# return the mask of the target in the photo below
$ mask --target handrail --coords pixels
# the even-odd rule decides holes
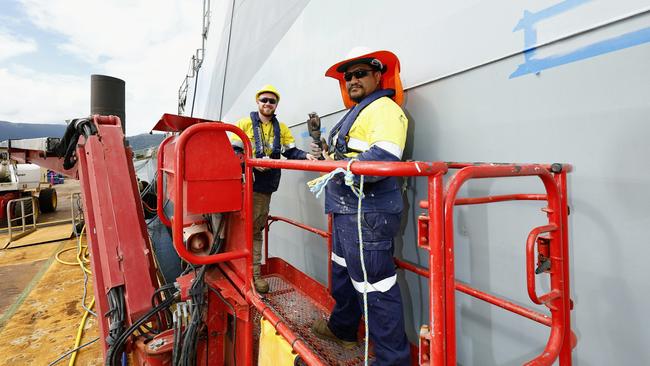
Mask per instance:
[[[513,303],[500,297],[483,292],[459,281],[456,281],[455,286],[457,291],[459,291],[512,312],[530,319],[544,325],[551,326],[551,319],[546,315]],[[395,258],[395,262],[398,267],[415,273],[423,277],[429,278],[430,274],[429,270],[423,267]]]
[[[463,205],[484,204],[498,202],[510,201],[523,200],[532,200],[545,201],[547,200],[547,196],[543,194],[507,194],[505,195],[500,195],[480,197],[471,197],[457,198],[455,204],[457,206]],[[424,209],[428,209],[428,205],[427,201],[420,201],[419,206]]]
[[[459,170],[468,167],[484,167],[507,166],[516,167],[520,166],[529,165],[534,165],[542,167],[545,169],[554,173],[567,172],[567,173],[572,171],[574,167],[570,164],[564,163],[540,164],[528,163],[506,163],[484,162],[445,162],[449,169]]]
[[[532,302],[539,305],[544,304],[540,300],[536,293],[535,273],[534,266],[534,247],[536,238],[543,233],[551,232],[558,229],[557,225],[552,224],[535,228],[530,232],[526,242],[526,266],[527,288],[529,296]]]
[[[36,205],[32,196],[19,198],[8,200],[6,208],[7,214],[7,222],[8,240],[3,249],[7,248],[11,244],[13,240],[16,240],[29,234],[36,230],[36,221],[37,217],[35,210]],[[21,220],[22,231],[18,234],[14,236],[12,232],[12,222]],[[20,202],[21,214],[19,217],[12,218],[12,205]],[[25,215],[25,201],[32,200],[32,212]],[[26,222],[26,217],[32,217],[31,229],[26,228]]]
[[[330,213],[328,216],[328,230],[327,232],[293,220],[283,217],[269,215],[264,230],[264,239],[265,247],[264,258],[268,260],[268,252],[269,242],[268,237],[270,226],[273,222],[281,221],[302,229],[316,234],[326,239],[327,243],[328,255],[332,250],[332,217]],[[331,261],[328,261],[328,283],[327,285],[328,291],[331,291],[332,285],[332,274]]]
[[[358,161],[354,161],[350,166],[351,172],[356,175],[389,176],[433,176],[439,174],[443,174],[447,172],[447,167],[445,163],[439,162],[425,162],[421,161],[407,162]],[[338,168],[348,169],[348,161],[339,160],[337,161],[318,161],[269,159],[247,158],[245,164],[255,167],[264,167],[268,168],[324,172],[329,172]]]
[[[321,230],[299,222],[286,218],[285,217],[269,215],[267,221],[267,225],[270,226],[274,222],[279,221],[287,223],[293,226],[295,226],[318,235],[324,238],[328,238],[331,237],[331,233]]]

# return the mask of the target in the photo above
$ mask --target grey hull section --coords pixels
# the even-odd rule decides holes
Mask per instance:
[[[573,357],[576,365],[649,365],[650,315],[645,309],[650,300],[647,281],[650,171],[647,167],[650,106],[650,18],[647,1],[594,2],[583,1],[494,2],[490,1],[435,2],[425,1],[394,2],[294,1],[274,1],[272,9],[251,1],[235,1],[234,22],[228,47],[230,4],[214,4],[214,22],[206,44],[205,61],[197,82],[194,116],[232,122],[254,110],[254,93],[262,84],[273,83],[283,94],[277,117],[291,127],[299,148],[307,149],[310,140],[305,123],[309,111],[321,114],[326,135],[342,115],[342,104],[337,82],[323,76],[325,70],[357,46],[391,50],[400,57],[406,94],[404,107],[409,119],[409,138],[404,158],[430,161],[569,162],[576,167],[569,177],[571,280],[575,309],[572,320],[579,342]],[[458,207],[455,217],[457,279],[524,305],[532,305],[526,294],[524,250],[528,230],[546,221],[540,202],[516,202]],[[458,293],[458,360],[461,365],[519,365],[541,352],[549,329]],[[311,234],[276,222],[270,233],[270,255],[280,256],[325,284],[329,257],[323,240]],[[286,172],[270,206],[272,214],[291,218],[321,228],[327,228],[322,202],[307,191],[306,182],[316,177],[313,173]],[[405,185],[404,227],[395,255],[426,267],[428,254],[416,247],[417,202],[425,198],[425,180],[408,180]],[[421,324],[428,322],[427,283],[413,274],[399,272],[406,312],[407,333],[413,342]],[[471,181],[461,193],[467,197],[513,193],[541,193],[543,188],[537,180],[525,179]],[[548,284],[540,280],[537,287],[547,290]]]

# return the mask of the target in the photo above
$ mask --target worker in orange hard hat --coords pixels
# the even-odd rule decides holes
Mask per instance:
[[[358,198],[340,175],[336,175],[326,186],[325,211],[333,215],[332,295],[337,302],[328,321],[318,319],[311,328],[318,337],[332,340],[347,348],[356,347],[359,323],[363,313],[363,293],[367,294],[368,308],[367,319],[370,340],[374,343],[375,365],[410,365],[409,343],[405,333],[402,301],[393,259],[394,237],[399,233],[403,201],[397,179],[393,177],[364,177],[364,187],[361,218],[357,215]],[[322,153],[326,159],[394,162],[401,161],[407,135],[408,121],[400,105],[403,93],[399,73],[400,67],[398,58],[387,50],[351,56],[327,69],[326,76],[338,79],[344,104],[350,109],[330,132],[327,151],[321,151],[316,144],[312,144],[312,154],[317,156]],[[362,268],[359,247],[358,225],[361,225],[366,281]],[[357,185],[359,177],[354,177]]]
[[[255,99],[258,110],[251,112],[249,116],[239,120],[235,125],[244,131],[253,144],[254,153],[256,158],[263,158],[280,159],[281,154],[288,159],[300,159],[317,160],[314,156],[296,147],[295,140],[287,126],[283,123],[278,121],[275,114],[280,98],[280,93],[271,85],[266,85],[255,93]],[[266,293],[269,289],[268,282],[261,277],[261,269],[262,231],[267,221],[272,193],[278,189],[281,173],[280,169],[272,169],[260,167],[255,167],[253,189],[253,267],[254,287],[259,293]],[[243,153],[243,143],[237,135],[231,135],[231,143],[236,152]]]

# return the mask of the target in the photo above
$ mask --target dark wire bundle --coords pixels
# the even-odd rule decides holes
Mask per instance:
[[[121,361],[120,359],[124,345],[130,336],[151,318],[159,312],[170,307],[179,295],[179,292],[175,292],[174,294],[160,303],[136,321],[128,328],[116,339],[114,344],[108,348],[105,365],[108,366],[116,366],[120,365]]]
[[[109,316],[109,330],[106,342],[110,348],[114,348],[116,341],[120,336],[124,330],[125,318],[125,311],[124,286],[119,286],[110,289],[108,293],[108,301],[109,309],[105,316]],[[121,349],[117,350],[121,353]]]
[[[204,330],[205,326],[203,321],[204,317],[204,312],[205,298],[204,294],[205,286],[204,277],[206,266],[202,266],[198,271],[190,290],[191,301],[190,302],[190,320],[185,329],[181,334],[182,341],[175,338],[175,344],[180,346],[180,351],[175,353],[176,358],[173,361],[173,365],[186,366],[195,365],[196,361],[196,351],[200,334]]]

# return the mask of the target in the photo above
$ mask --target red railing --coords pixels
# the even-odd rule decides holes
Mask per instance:
[[[436,208],[442,205],[442,185],[435,179],[429,179],[429,192],[427,201],[420,202],[420,207],[429,210],[429,215],[422,218],[426,221],[424,227],[425,233],[418,235],[421,246],[429,250],[429,265],[433,271],[397,258],[393,259],[397,267],[413,272],[430,280],[430,330],[421,332],[420,364],[445,365],[456,365],[455,291],[459,291],[544,325],[551,327],[551,333],[544,352],[525,365],[550,365],[559,358],[561,365],[571,365],[571,351],[577,342],[575,334],[570,329],[570,306],[567,230],[566,175],[571,169],[570,165],[512,164],[466,164],[454,163],[448,166],[460,170],[450,180],[444,195],[444,215],[441,219]],[[530,233],[526,242],[526,268],[527,290],[532,303],[545,305],[552,311],[550,316],[525,307],[503,298],[481,291],[455,279],[454,266],[453,206],[483,204],[517,200],[547,201],[549,206],[544,209],[549,219],[549,224],[535,228]],[[541,179],[547,194],[510,194],[480,197],[456,198],[458,191],[465,182],[472,179],[509,177],[536,176]],[[551,263],[548,272],[551,276],[551,292],[538,297],[535,288],[535,257],[534,248],[538,238],[545,233],[550,234],[548,247],[553,247],[547,255]],[[319,235],[328,239],[328,250],[331,251],[331,218],[327,232],[283,217],[269,216],[269,222],[282,221]],[[268,225],[264,234],[267,247],[264,257],[268,257]],[[278,167],[271,162],[263,166]],[[328,276],[331,272],[331,263],[328,263]],[[431,221],[430,217],[440,217]]]
[[[327,244],[328,254],[332,252],[332,219],[331,215],[328,215],[328,231],[324,231],[307,225],[290,219],[278,216],[273,216],[269,215],[265,226],[264,235],[264,249],[265,247],[264,258],[268,259],[268,242],[269,244],[268,236],[270,227],[273,222],[284,222],[294,226],[318,235],[326,239]],[[328,291],[331,290],[332,273],[331,268],[331,262],[328,262]]]

